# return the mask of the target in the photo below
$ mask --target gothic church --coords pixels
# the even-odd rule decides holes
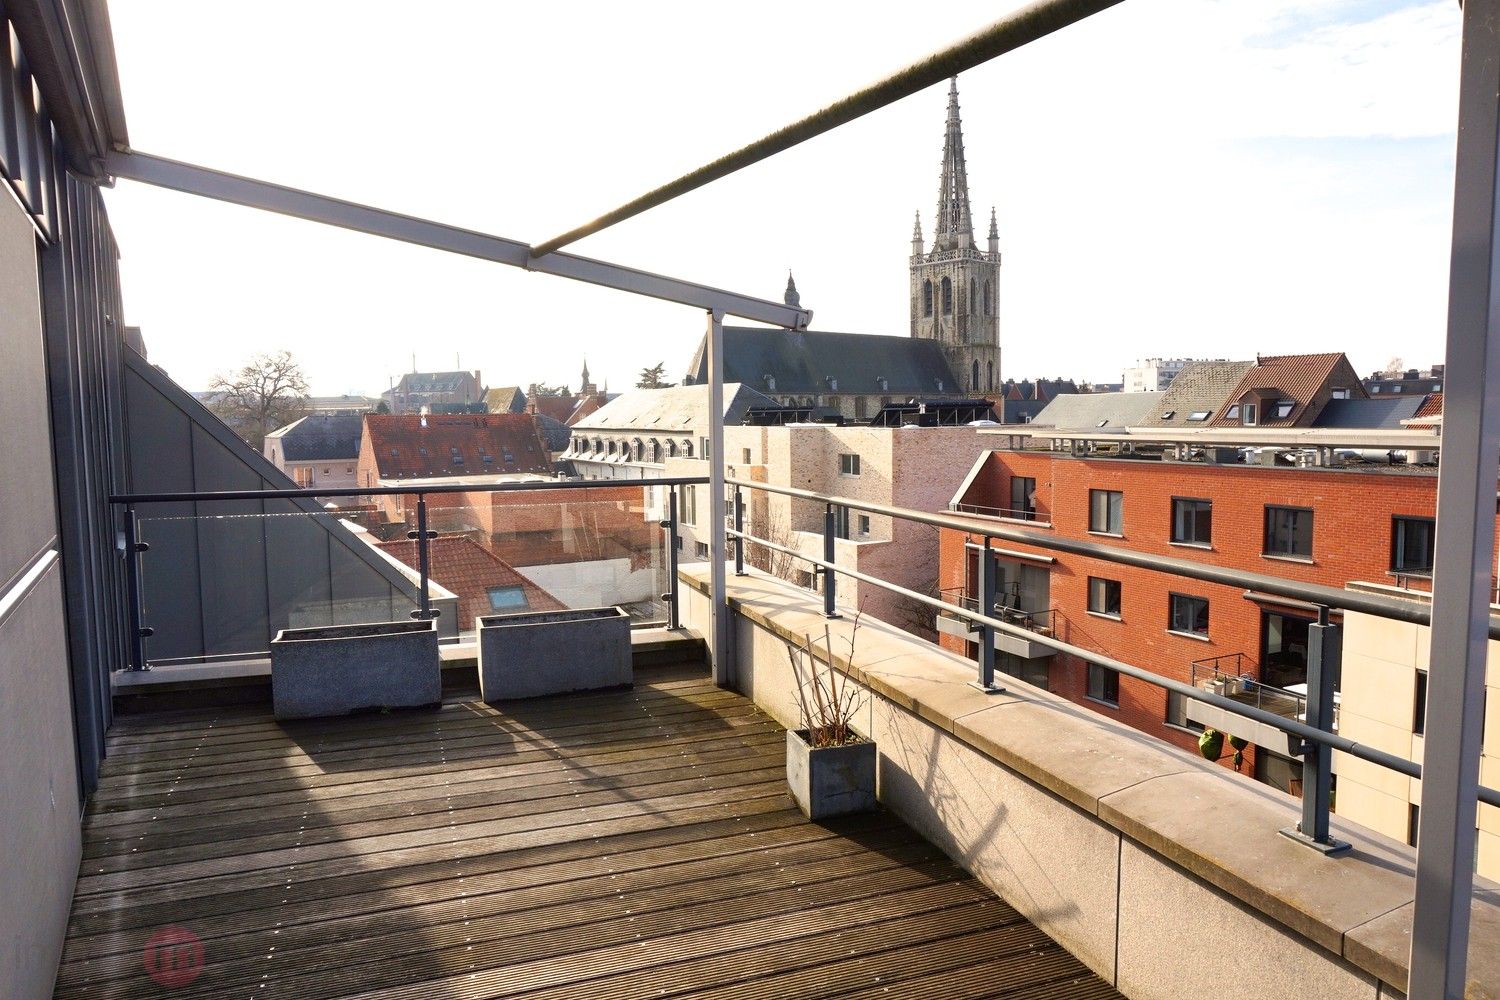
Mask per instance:
[[[987,251],[980,250],[974,240],[956,78],[950,84],[934,241],[930,251],[925,251],[919,212],[913,230],[910,263],[910,336],[939,342],[960,387],[975,396],[994,392],[1001,383],[998,310],[1001,257],[996,217],[992,207]]]

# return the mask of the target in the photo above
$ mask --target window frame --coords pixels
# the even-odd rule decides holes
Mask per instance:
[[[850,478],[856,478],[862,476],[861,457],[858,453],[839,453],[839,460],[840,465],[839,474]]]
[[[1086,666],[1085,697],[1090,701],[1110,707],[1118,709],[1120,704],[1119,695],[1119,673],[1089,662]]]
[[[1019,476],[1012,475],[1010,479],[1010,509],[1012,513],[1021,515],[1018,519],[1030,521],[1035,519],[1036,509],[1035,501],[1036,483],[1036,477]],[[1017,485],[1021,485],[1021,505],[1017,504]]]
[[[1393,515],[1392,520],[1390,551],[1390,573],[1410,576],[1429,577],[1432,573],[1432,565],[1435,555],[1436,526],[1434,518],[1415,515]],[[1411,567],[1398,562],[1398,554],[1404,555],[1408,547],[1404,542],[1407,524],[1419,524],[1427,526],[1428,539],[1425,566]]]
[[[1121,581],[1102,577],[1088,576],[1087,580],[1086,609],[1089,614],[1117,621],[1122,621],[1123,589]],[[1110,590],[1113,584],[1114,611],[1108,610]],[[1098,589],[1101,599],[1096,607],[1096,584],[1101,585]]]
[[[1123,537],[1123,491],[1091,488],[1089,492],[1089,504],[1088,533]],[[1103,509],[1103,528],[1096,525],[1096,497],[1105,497]],[[1110,500],[1111,496],[1118,499],[1117,503]],[[1112,509],[1116,516],[1111,518]]]
[[[1263,511],[1263,522],[1262,557],[1267,558],[1309,562],[1313,561],[1313,555],[1315,544],[1316,518],[1314,508],[1278,504],[1265,504]],[[1287,551],[1280,551],[1273,549],[1271,543],[1273,535],[1272,522],[1273,512],[1305,515],[1307,520],[1307,549],[1305,553],[1293,550]]]
[[[1170,504],[1170,540],[1172,544],[1203,548],[1212,548],[1212,523],[1213,503],[1211,498],[1172,496]],[[1191,518],[1189,522],[1193,528],[1192,537],[1179,537],[1179,530],[1183,525],[1179,505],[1203,505],[1208,519],[1206,537],[1199,539],[1197,535],[1197,517]]]
[[[504,612],[514,610],[523,610],[530,607],[529,602],[526,597],[524,586],[519,584],[510,585],[494,586],[486,588],[486,596],[491,612]],[[518,596],[519,601],[515,603],[497,603],[497,595],[503,594]]]
[[[1172,634],[1202,640],[1210,638],[1210,600],[1200,596],[1169,591],[1168,599],[1168,622],[1167,631]],[[1192,628],[1178,628],[1177,601],[1195,602],[1201,603],[1203,623],[1202,632]]]

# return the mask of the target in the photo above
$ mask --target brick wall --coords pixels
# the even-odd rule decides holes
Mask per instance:
[[[969,502],[1006,507],[1012,475],[1036,479],[1036,506],[1052,525],[1037,531],[1339,588],[1354,580],[1395,584],[1390,568],[1393,516],[1435,516],[1436,473],[1224,466],[1121,459],[1090,459],[1052,453],[994,452],[964,499]],[[1246,588],[1214,585],[1092,559],[1050,552],[1057,560],[1051,567],[1051,604],[1059,609],[1059,637],[1187,683],[1192,661],[1241,652],[1259,666],[1262,605],[1246,598]],[[1052,690],[1144,731],[1189,748],[1196,737],[1165,724],[1167,693],[1149,684],[1121,677],[1118,710],[1084,698],[1087,670],[1081,661],[1060,655],[1052,658]],[[1262,555],[1265,506],[1309,507],[1314,511],[1313,552],[1310,560],[1277,559]],[[1211,547],[1171,543],[1171,502],[1175,496],[1213,500]],[[1167,631],[1169,594],[1176,592],[1209,600],[1209,638],[1186,637]],[[1123,538],[1103,537],[1088,533],[1090,489],[1118,490],[1124,494]],[[944,529],[940,546],[941,581],[944,588],[965,586],[964,533]],[[1121,581],[1121,613],[1119,622],[1087,612],[1089,576]],[[964,652],[962,639],[943,636],[945,647]],[[1305,609],[1279,609],[1267,603],[1264,608],[1312,617]],[[1004,547],[1046,553],[1042,549],[1005,542]]]

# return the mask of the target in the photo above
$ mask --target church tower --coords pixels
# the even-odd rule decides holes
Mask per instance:
[[[959,384],[958,391],[978,395],[994,392],[1001,383],[998,313],[1001,256],[996,216],[992,207],[987,251],[979,249],[974,238],[955,76],[950,84],[937,214],[930,253],[924,250],[919,212],[912,237],[910,264],[910,336],[939,341]]]

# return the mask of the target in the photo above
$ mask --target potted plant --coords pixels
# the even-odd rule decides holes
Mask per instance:
[[[436,622],[429,620],[369,623],[280,630],[270,645],[273,710],[277,720],[341,715],[364,709],[415,707],[441,702],[441,673]]]
[[[482,699],[487,702],[543,696],[578,691],[632,686],[633,666],[629,616],[618,606],[480,616],[476,621],[479,647],[478,664]]]
[[[830,632],[825,625],[824,643],[827,663],[821,668],[812,638],[806,635],[800,648],[788,642],[787,653],[792,666],[801,727],[787,732],[787,776],[790,792],[803,812],[813,820],[872,809],[876,806],[876,748],[874,742],[854,729],[853,721],[866,696],[850,677],[834,666]],[[852,665],[858,619],[849,640],[849,660]]]

